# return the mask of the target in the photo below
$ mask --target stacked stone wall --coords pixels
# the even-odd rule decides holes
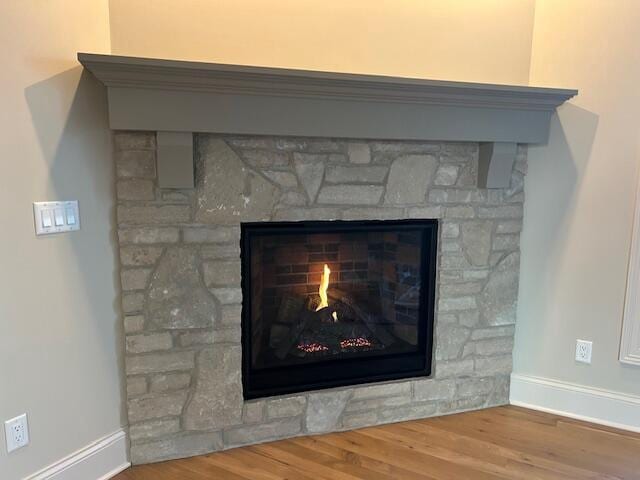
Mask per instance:
[[[247,444],[311,433],[337,431],[486,407],[507,403],[516,307],[526,150],[520,148],[509,188],[497,190],[477,189],[478,145],[473,143],[404,142],[204,135],[196,136],[197,186],[192,190],[159,189],[156,181],[154,133],[116,131],[117,209],[123,320],[126,336],[126,383],[132,459],[136,464],[188,456]],[[340,388],[250,401],[242,399],[240,328],[241,309],[239,223],[245,221],[270,221],[382,219],[439,218],[440,226],[435,344],[432,377]]]

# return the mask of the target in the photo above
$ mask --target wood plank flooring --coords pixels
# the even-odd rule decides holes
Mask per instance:
[[[399,479],[405,480],[563,479],[640,479],[640,435],[512,406],[508,406],[448,416],[400,423],[347,432],[297,438],[242,448],[186,459],[134,467],[116,476],[115,480],[201,480],[208,479],[231,480],[376,480]]]

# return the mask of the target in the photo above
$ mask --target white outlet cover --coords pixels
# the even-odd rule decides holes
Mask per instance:
[[[9,453],[15,450],[28,445],[29,441],[29,434],[28,423],[26,414],[22,414],[12,419],[5,421],[5,432],[7,452]]]
[[[582,363],[591,364],[592,356],[592,341],[580,340],[579,338],[576,342],[575,360]]]

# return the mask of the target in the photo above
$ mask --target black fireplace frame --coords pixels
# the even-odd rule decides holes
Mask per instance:
[[[242,295],[242,373],[243,395],[245,399],[251,399],[312,390],[414,377],[423,377],[431,375],[435,313],[435,302],[437,259],[438,219],[412,219],[408,220],[339,221],[267,222],[255,222],[241,223]],[[323,233],[340,233],[352,231],[363,231],[420,230],[422,234],[421,257],[421,286],[419,304],[418,351],[413,353],[391,354],[359,358],[325,360],[309,364],[253,369],[251,365],[252,352],[251,331],[251,274],[250,247],[252,238],[257,235],[281,235]]]

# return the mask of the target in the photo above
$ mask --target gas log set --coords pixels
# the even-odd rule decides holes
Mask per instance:
[[[343,353],[382,349],[395,343],[398,339],[386,330],[374,313],[368,309],[365,302],[360,301],[353,295],[341,290],[329,288],[331,271],[328,265],[324,264],[318,295],[309,297],[287,295],[282,300],[277,317],[278,322],[271,325],[270,346],[275,349],[275,355],[281,360],[292,354],[302,358],[309,356],[332,355]],[[375,311],[380,311],[380,305],[376,305]]]
[[[373,379],[398,378],[417,372],[424,375],[430,368],[437,223],[432,220],[418,221],[259,223],[242,225],[243,303],[243,379],[246,398],[346,384],[360,383]]]

